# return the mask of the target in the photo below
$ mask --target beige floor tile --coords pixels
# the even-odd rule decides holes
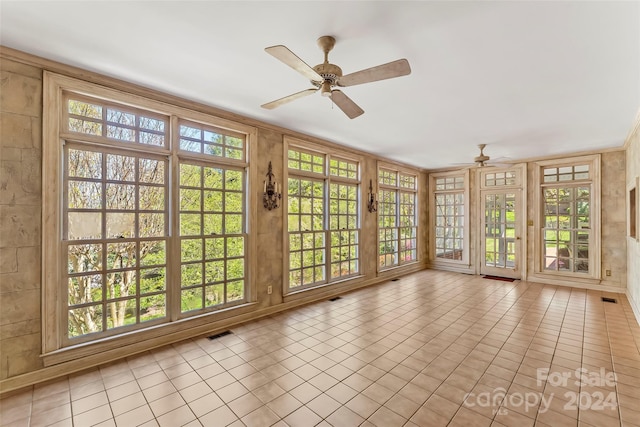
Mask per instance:
[[[106,391],[109,401],[115,401],[138,392],[140,391],[140,387],[137,381],[131,381],[115,387],[107,389]]]
[[[168,395],[149,403],[149,405],[156,418],[173,410],[185,405],[186,403],[178,392],[173,393]]]
[[[303,404],[288,393],[285,393],[267,404],[268,407],[279,416],[283,419],[285,417],[303,405]]]
[[[382,405],[375,401],[369,398],[362,394],[358,394],[349,401],[344,405],[363,418],[367,418],[380,408]]]
[[[250,427],[265,427],[275,425],[281,418],[277,415],[266,406],[262,406],[245,416],[241,420],[243,426]]]
[[[324,419],[340,407],[341,405],[340,403],[329,396],[323,393],[312,400],[305,405],[319,416]]]
[[[227,404],[232,411],[240,418],[241,418],[263,405],[261,401],[251,393],[248,393]]]
[[[400,427],[404,425],[408,420],[387,408],[384,406],[379,408],[376,412],[369,417],[367,420],[376,426],[381,427]]]
[[[36,414],[31,415],[31,425],[36,426],[45,426],[64,419],[70,418],[72,416],[71,407],[71,403],[66,403],[62,405],[53,408]]]
[[[460,406],[446,399],[434,394],[427,401],[423,406],[424,408],[429,409],[439,414],[448,419],[452,418],[459,408]]]
[[[104,405],[97,407],[91,409],[85,412],[78,414],[73,413],[73,424],[77,426],[89,426],[93,425],[112,419],[113,415],[109,404],[104,404]]]
[[[299,401],[303,403],[306,403],[322,393],[321,391],[309,383],[306,382],[293,389],[288,392]]]
[[[337,401],[344,405],[347,402],[353,398],[353,397],[359,393],[344,383],[339,383],[327,390],[325,393]]]
[[[200,381],[192,385],[184,388],[179,391],[184,400],[188,403],[193,401],[203,396],[210,394],[212,390],[204,381]]]
[[[309,425],[314,421],[323,426],[389,426],[489,425],[510,427],[579,425],[596,427],[620,424],[618,413],[572,408],[570,398],[581,391],[591,394],[615,392],[624,425],[640,425],[640,412],[636,406],[640,395],[640,353],[633,343],[640,337],[629,305],[602,306],[599,292],[527,283],[490,281],[444,272],[427,271],[403,278],[403,293],[391,283],[346,294],[341,300],[322,306],[313,304],[235,327],[231,335],[212,340],[199,337],[40,385],[19,397],[0,399],[3,419],[22,426],[29,422],[23,414],[33,414],[31,425],[84,423],[90,415],[103,427],[116,425],[261,426]],[[618,375],[616,386],[576,385],[578,367],[595,372],[603,368]],[[514,398],[519,395],[545,397],[545,405],[526,410]],[[540,374],[569,374],[568,384],[557,385]],[[479,400],[481,392],[490,402]]]
[[[329,416],[326,421],[330,423],[334,427],[349,427],[359,425],[366,420],[357,414],[346,407],[343,406]]]
[[[466,408],[462,407],[454,416],[448,426],[453,427],[488,427],[492,424],[492,419],[485,417],[474,412]]]
[[[404,397],[399,394],[396,394],[383,405],[390,409],[397,414],[406,419],[409,419],[416,411],[421,405],[421,404]]]
[[[204,395],[189,402],[188,405],[193,413],[198,417],[201,417],[206,414],[224,405],[224,403],[213,391],[211,393]]]
[[[413,415],[410,421],[419,426],[440,427],[445,427],[449,422],[451,418],[443,415],[423,406]]]
[[[87,411],[109,403],[107,396],[107,394],[103,391],[96,393],[77,400],[73,401],[71,406],[73,415],[77,415]]]
[[[114,401],[110,402],[111,409],[114,416],[118,416],[141,406],[147,405],[147,401],[141,391]]]
[[[382,405],[383,404],[392,397],[395,393],[387,388],[377,383],[374,383],[361,392],[373,400]]]
[[[143,393],[148,402],[151,402],[158,399],[177,391],[176,389],[170,381],[167,381],[142,390]]]
[[[31,402],[19,404],[17,400],[12,400],[10,403],[8,398],[6,402],[2,402],[0,409],[2,416],[0,419],[0,425],[4,426],[13,424],[20,425],[25,423],[29,425],[29,418],[31,414]]]
[[[68,390],[57,392],[47,396],[41,396],[41,398],[33,401],[28,409],[27,413],[31,412],[30,413],[34,415],[43,412],[48,411],[62,405],[70,403],[70,394]],[[22,404],[17,406],[23,406]],[[85,394],[85,399],[87,396]]]
[[[216,393],[226,404],[248,393],[250,391],[239,382],[234,382],[216,391]]]
[[[294,427],[301,427],[312,426],[317,424],[323,419],[311,410],[304,405],[293,412],[283,419],[289,426]]]
[[[225,405],[224,405],[216,409],[199,418],[199,420],[204,427],[208,427],[227,426],[238,420],[237,416]]]

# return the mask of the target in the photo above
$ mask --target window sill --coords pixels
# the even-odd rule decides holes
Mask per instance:
[[[353,283],[359,279],[363,279],[365,276],[360,273],[359,275],[351,276],[347,278],[335,281],[328,283],[323,283],[315,286],[307,287],[298,290],[294,290],[289,292],[284,295],[285,302],[292,300],[298,299],[298,296],[305,295],[310,291],[319,290],[326,290],[334,287],[338,285]]]
[[[237,319],[243,315],[249,314],[258,308],[258,302],[249,302],[213,312],[151,327],[93,341],[66,347],[40,355],[45,367],[83,359],[82,368],[138,353],[182,340],[217,331],[245,321],[247,319]]]

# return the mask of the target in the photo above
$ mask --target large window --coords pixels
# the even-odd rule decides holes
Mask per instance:
[[[457,171],[453,172],[438,173],[430,175],[431,204],[430,208],[432,229],[431,248],[431,260],[437,262],[468,263],[468,249],[466,243],[468,239],[468,177],[468,171]]]
[[[587,156],[580,158],[569,159],[557,164],[552,161],[540,162],[538,178],[541,211],[539,221],[540,238],[539,243],[540,256],[537,271],[545,273],[597,277],[599,273],[599,251],[597,250],[599,237],[598,195],[599,156]]]
[[[167,160],[121,151],[115,154],[78,143],[67,143],[64,150],[66,188],[63,245],[66,256],[67,287],[68,337],[73,338],[107,331],[129,325],[135,325],[166,317],[166,296],[168,217],[166,206],[167,184]]]
[[[378,186],[379,190],[378,205],[378,220],[379,268],[383,269],[417,261],[417,220],[416,216],[417,196],[417,174],[384,167],[379,167],[378,172]]]
[[[45,195],[45,214],[52,219],[45,228],[45,246],[62,250],[45,252],[45,274],[52,279],[45,283],[45,312],[59,320],[46,324],[48,338],[45,343],[45,352],[194,316],[246,302],[248,298],[246,213],[249,128],[237,126],[245,131],[218,126],[216,118],[179,109],[144,99],[138,108],[126,96],[95,87],[101,97],[89,97],[84,84],[82,94],[51,85],[49,95],[56,100],[59,117],[57,138],[59,145],[46,148],[45,179],[51,181],[52,195]],[[71,79],[54,78],[71,86],[76,82]]]
[[[290,144],[287,151],[288,180],[287,195],[289,266],[288,290],[293,291],[323,284],[359,275],[359,163],[355,160],[322,153],[303,147]]]
[[[592,196],[589,164],[574,165],[559,167],[546,167],[542,168],[543,180],[542,184],[544,224],[542,232],[544,244],[544,271],[559,271],[588,274],[590,270],[589,259],[589,243],[591,239],[591,212],[592,208],[591,197]]]

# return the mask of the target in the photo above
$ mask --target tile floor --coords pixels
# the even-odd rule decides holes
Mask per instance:
[[[1,426],[251,426],[520,426],[640,426],[640,328],[624,295],[615,295],[618,304],[602,303],[600,292],[530,283],[494,281],[472,276],[430,270],[345,295],[335,302],[325,301],[233,328],[233,334],[213,340],[203,338],[188,340],[35,387],[0,401]]]

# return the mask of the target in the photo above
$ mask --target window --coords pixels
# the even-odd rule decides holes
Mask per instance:
[[[507,171],[503,172],[498,172],[488,173],[484,174],[484,187],[496,187],[513,186],[517,184],[517,173],[514,171]]]
[[[75,80],[57,76],[47,75],[47,100],[60,114],[59,126],[48,123],[47,130],[58,131],[49,135],[53,143],[44,150],[49,160],[59,157],[61,161],[45,161],[45,179],[51,182],[52,195],[46,195],[43,209],[48,217],[55,218],[45,230],[45,247],[60,247],[63,251],[45,251],[45,275],[50,278],[44,285],[44,309],[59,321],[44,323],[47,334],[44,353],[75,345],[200,315],[248,301],[247,234],[247,155],[249,136],[255,132],[249,127],[226,128],[229,122],[148,100],[135,99],[143,105],[133,107],[128,96],[95,86],[97,97],[87,96],[87,84],[82,84],[82,96]]]
[[[540,163],[539,178],[541,207],[540,230],[540,259],[539,272],[598,277],[599,272],[596,247],[599,238],[598,231],[597,203],[595,186],[597,185],[598,167],[597,156],[572,159],[572,163],[555,164],[551,161]]]
[[[291,144],[287,148],[288,181],[287,194],[289,265],[288,291],[293,291],[320,285],[359,275],[359,163],[355,160],[322,153]]]
[[[431,254],[432,261],[439,261],[459,263],[466,263],[468,258],[467,238],[468,230],[468,171],[462,172],[452,172],[432,174],[430,178],[431,198],[431,220],[433,235],[431,242],[432,247]],[[496,185],[496,181],[503,181],[509,179],[505,176],[498,176],[494,173],[489,182],[490,185]]]
[[[245,139],[243,135],[209,126],[183,120],[179,124],[180,151],[198,153],[197,159],[181,159],[179,167],[179,226],[181,257],[180,261],[181,313],[197,312],[245,300],[245,243],[247,237],[245,233],[245,175],[243,166],[215,162],[219,157],[241,161],[245,159]]]
[[[385,167],[380,167],[378,171],[378,185],[379,189],[378,204],[379,260],[379,268],[384,269],[408,263],[417,261],[417,233],[418,229],[416,217],[417,195],[417,175],[409,172],[400,171]]]
[[[129,325],[136,325],[166,317],[166,296],[168,217],[166,206],[167,184],[167,160],[132,153],[118,154],[101,151],[75,143],[67,143],[64,148],[66,190],[64,208],[63,244],[67,268],[67,299],[68,339],[109,331]]]

